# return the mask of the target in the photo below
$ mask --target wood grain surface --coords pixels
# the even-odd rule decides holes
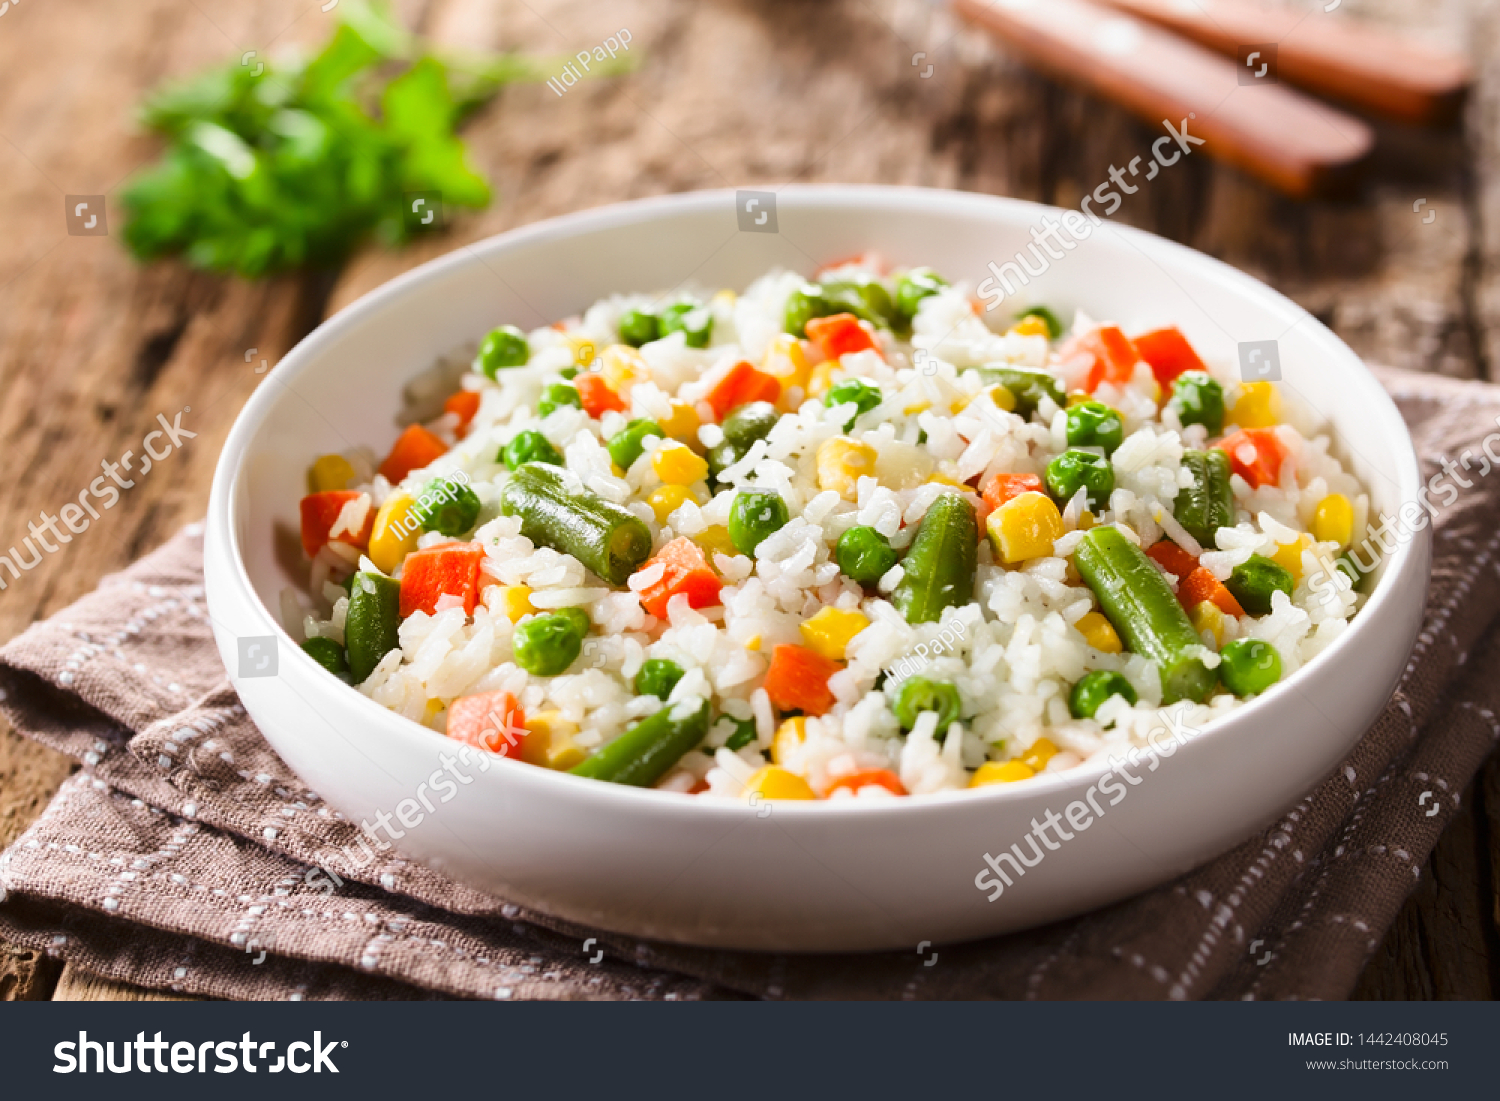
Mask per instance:
[[[308,0],[58,0],[10,7],[0,29],[0,440],[0,553],[139,441],[160,412],[199,434],[137,484],[95,525],[0,592],[0,639],[55,612],[204,512],[217,451],[240,406],[276,359],[327,314],[416,263],[471,241],[551,215],[639,196],[708,187],[775,186],[795,181],[883,182],[962,188],[1071,206],[1161,134],[1111,104],[1034,74],[979,33],[924,0],[404,0],[395,6],[407,23],[448,41],[570,55],[628,27],[641,67],[629,76],[579,83],[560,97],[545,86],[508,88],[466,128],[476,162],[496,185],[497,202],[405,252],[364,251],[338,271],[250,284],[198,274],[172,262],[141,269],[118,246],[117,186],[159,147],[132,127],[131,106],[157,81],[257,51],[321,42],[334,16]],[[1380,125],[1366,186],[1345,201],[1294,202],[1207,158],[1187,158],[1127,199],[1115,217],[1211,253],[1283,289],[1373,361],[1461,377],[1494,378],[1500,344],[1500,0],[1345,0],[1332,15],[1308,2],[1309,20],[1371,17],[1416,38],[1470,51],[1477,82],[1462,125],[1434,133]],[[1358,997],[1492,997],[1500,988],[1496,838],[1500,836],[1500,768],[1492,759],[1441,842],[1404,912],[1372,959]],[[71,765],[4,729],[0,734],[0,844],[8,844],[37,816]],[[126,990],[0,944],[0,998],[122,997]],[[109,195],[109,237],[67,235],[66,195]]]

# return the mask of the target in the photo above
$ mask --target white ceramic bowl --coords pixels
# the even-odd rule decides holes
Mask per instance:
[[[778,233],[740,232],[732,192],[681,194],[592,210],[529,226],[456,251],[393,280],[324,323],[286,356],[247,403],[226,444],[214,479],[206,537],[206,594],[225,664],[237,673],[237,638],[276,635],[279,675],[234,680],[245,707],[289,767],[354,822],[384,812],[402,832],[400,851],[475,887],[551,915],[607,930],[708,946],[788,950],[881,950],[981,937],[1061,918],[1152,887],[1221,853],[1275,818],[1331,771],[1378,713],[1408,658],[1422,612],[1430,554],[1426,530],[1386,559],[1374,594],[1344,637],[1284,683],[1178,748],[1115,805],[1096,795],[1106,813],[1017,879],[993,903],[976,885],[985,857],[1021,841],[1033,822],[1084,798],[1104,770],[1085,767],[1012,785],[890,802],[739,804],[611,785],[504,761],[461,770],[469,780],[444,802],[439,759],[454,743],[384,709],[327,675],[284,634],[273,611],[288,577],[277,567],[272,525],[294,526],[309,460],[360,442],[381,449],[394,439],[402,384],[442,353],[504,321],[531,328],[570,314],[613,292],[657,290],[684,282],[739,288],[777,264],[808,272],[820,262],[873,248],[900,265],[929,264],[953,279],[977,283],[1030,242],[1029,230],[1052,208],[969,193],[882,187],[801,186],[777,192]],[[1189,249],[1134,229],[1105,225],[1026,288],[1027,300],[1115,320],[1131,330],[1175,322],[1205,355],[1235,361],[1236,342],[1278,338],[1284,381],[1332,420],[1344,456],[1384,512],[1416,498],[1420,473],[1398,411],[1352,351],[1301,308],[1247,275]]]

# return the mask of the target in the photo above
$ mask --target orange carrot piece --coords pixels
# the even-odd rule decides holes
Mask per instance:
[[[1140,358],[1149,364],[1157,381],[1165,391],[1169,391],[1173,382],[1182,374],[1190,370],[1207,371],[1206,366],[1179,329],[1174,326],[1146,332],[1131,339]]]
[[[480,589],[480,565],[484,557],[484,547],[478,543],[450,543],[412,552],[404,560],[400,591],[400,614],[403,619],[419,610],[431,614],[435,613],[438,600],[443,594],[462,598],[466,614],[473,614]]]
[[[413,424],[404,430],[379,468],[379,473],[393,485],[400,483],[411,471],[425,467],[448,450],[447,446],[436,436],[421,425]]]
[[[807,648],[796,644],[776,645],[763,685],[773,705],[783,710],[797,709],[808,715],[819,716],[827,712],[836,699],[827,684],[829,678],[843,667],[840,663],[826,658]]]
[[[582,407],[589,416],[597,419],[609,411],[625,411],[627,406],[619,396],[605,381],[602,376],[596,373],[576,375],[574,382],[580,396]]]
[[[1198,567],[1179,581],[1177,593],[1178,600],[1190,613],[1203,601],[1210,601],[1225,613],[1238,617],[1246,614],[1230,591],[1205,567]]]
[[[806,326],[807,337],[821,352],[825,360],[837,361],[841,355],[866,350],[878,350],[878,346],[870,334],[852,313],[843,313],[821,318],[814,318],[807,321]]]
[[[861,788],[872,785],[883,787],[894,795],[903,796],[908,794],[896,773],[889,769],[864,769],[841,777],[830,786],[828,794],[840,788],[846,788],[853,792],[858,792]]]
[[[640,592],[641,604],[648,613],[660,619],[667,618],[667,606],[673,596],[685,592],[692,608],[715,606],[720,603],[721,579],[709,565],[702,549],[688,537],[679,537],[666,544],[641,569],[649,569],[659,563],[665,568],[660,579]]]
[[[1046,492],[1042,479],[1034,474],[999,473],[984,488],[982,495],[983,509],[985,516],[980,517],[981,529],[986,516],[1013,498],[1027,492]]]
[[[345,504],[361,495],[358,491],[344,490],[316,492],[304,497],[300,501],[301,540],[304,551],[310,559],[325,545],[331,541],[330,532]],[[361,531],[356,534],[342,531],[336,540],[365,550],[368,546],[376,511],[373,505],[368,509]]]
[[[480,394],[476,391],[460,390],[449,396],[444,403],[444,410],[457,416],[459,420],[456,429],[456,436],[463,438],[480,405]]]
[[[1185,578],[1199,567],[1198,560],[1170,539],[1164,539],[1147,549],[1147,555],[1169,572],[1180,579]]]
[[[774,403],[780,395],[780,383],[775,377],[756,369],[747,361],[740,361],[732,366],[726,374],[707,395],[706,400],[714,410],[717,420],[723,420],[726,415],[738,406],[755,401],[766,401]]]
[[[1274,428],[1249,428],[1238,431],[1224,439],[1217,445],[1228,454],[1233,472],[1240,475],[1252,487],[1279,483],[1281,468],[1288,454]]]
[[[1065,346],[1061,353],[1065,357],[1082,352],[1091,354],[1094,359],[1083,388],[1092,394],[1104,380],[1119,385],[1127,384],[1133,376],[1135,363],[1141,358],[1131,341],[1117,326],[1105,326],[1077,336]]]
[[[503,690],[458,698],[449,705],[446,729],[447,737],[499,755],[520,759],[522,743],[529,732],[525,726],[525,714],[512,694]]]

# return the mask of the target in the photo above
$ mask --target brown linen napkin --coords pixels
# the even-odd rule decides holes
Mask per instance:
[[[83,762],[39,820],[0,859],[0,937],[74,961],[88,970],[146,986],[237,998],[403,998],[445,996],[516,998],[968,998],[1332,998],[1345,996],[1410,890],[1462,791],[1495,741],[1500,700],[1500,629],[1487,631],[1500,608],[1500,475],[1478,473],[1481,442],[1500,422],[1500,388],[1380,369],[1412,430],[1428,475],[1470,451],[1469,487],[1436,517],[1433,578],[1423,630],[1400,687],[1378,721],[1338,770],[1267,832],[1173,883],[1103,910],[1025,933],[928,952],[803,956],[711,951],[654,943],[567,926],[465,888],[388,852],[353,880],[332,881],[314,870],[321,854],[355,843],[356,830],[290,774],[240,709],[212,642],[203,603],[200,528],[193,526],[53,619],[34,626],[0,650],[0,706],[18,730]]]

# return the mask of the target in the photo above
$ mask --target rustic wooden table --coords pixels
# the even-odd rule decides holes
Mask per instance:
[[[272,363],[324,317],[403,269],[464,242],[566,211],[667,191],[808,181],[881,182],[959,188],[1071,205],[1156,136],[1114,106],[1040,78],[924,0],[676,0],[403,0],[395,6],[407,23],[443,40],[568,55],[627,27],[642,67],[630,77],[582,83],[560,96],[541,86],[508,89],[470,124],[466,137],[499,196],[488,212],[459,219],[447,234],[401,254],[365,251],[337,272],[250,283],[209,277],[173,263],[138,268],[111,237],[67,235],[64,196],[110,194],[109,234],[121,228],[113,196],[125,176],[154,156],[158,145],[132,128],[130,106],[156,82],[245,54],[322,41],[334,16],[313,0],[136,0],[55,0],[0,8],[0,241],[0,486],[0,545],[16,541],[39,512],[72,498],[161,413],[190,406],[194,441],[127,494],[103,522],[0,592],[0,639],[58,610],[204,512],[215,456],[264,359]],[[1463,127],[1439,134],[1383,129],[1367,186],[1350,201],[1291,203],[1233,170],[1193,157],[1128,199],[1116,217],[1221,257],[1291,294],[1372,361],[1463,377],[1494,377],[1500,342],[1500,0],[1347,0],[1334,15],[1305,1],[1312,18],[1371,17],[1476,53],[1477,86]],[[1400,918],[1368,965],[1357,996],[1386,998],[1493,997],[1500,987],[1495,831],[1500,825],[1500,765],[1492,760],[1468,793]],[[42,810],[72,764],[0,729],[0,844],[10,844]],[[0,945],[0,999],[154,998]]]

